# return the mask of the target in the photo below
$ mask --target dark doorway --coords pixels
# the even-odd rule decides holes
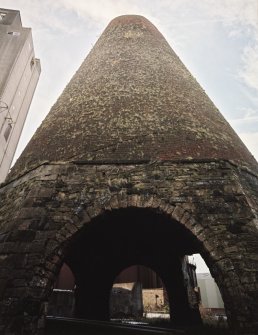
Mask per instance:
[[[167,291],[171,322],[175,325],[184,325],[191,324],[193,320],[182,268],[182,260],[185,255],[199,252],[200,245],[197,239],[183,225],[154,209],[127,208],[108,211],[96,218],[75,236],[66,253],[65,261],[72,271],[75,278],[75,300],[74,317],[98,320],[110,320],[109,296],[116,277],[122,270],[135,264],[141,264],[154,270],[162,280]]]

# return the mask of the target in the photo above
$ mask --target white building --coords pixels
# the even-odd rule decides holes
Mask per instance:
[[[216,283],[210,273],[197,273],[197,280],[201,295],[201,301],[202,307],[206,308],[215,309],[224,309],[224,304],[218,287]]]
[[[0,8],[0,182],[4,181],[7,175],[18,143],[29,108],[39,77],[41,71],[39,59],[35,59],[32,37],[31,29],[22,27],[21,19],[19,11]]]

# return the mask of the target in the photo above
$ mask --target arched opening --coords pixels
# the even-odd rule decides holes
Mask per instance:
[[[49,298],[48,303],[47,315],[53,317],[70,317],[70,318],[74,316],[74,308],[75,302],[74,295],[75,283],[75,279],[74,275],[69,266],[64,262],[60,271],[56,281],[54,284],[54,287]]]
[[[136,264],[140,264],[150,268],[158,274],[167,290],[167,299],[169,307],[170,319],[173,326],[186,326],[200,323],[198,304],[198,297],[194,292],[194,283],[191,279],[191,271],[185,268],[185,256],[200,252],[202,245],[197,239],[186,227],[159,210],[155,209],[130,207],[130,208],[107,211],[98,216],[74,235],[65,252],[64,262],[70,269],[74,277],[74,303],[72,313],[73,317],[95,320],[108,320],[112,317],[110,309],[110,293],[117,276],[125,269]],[[192,290],[188,289],[192,286]]]
[[[132,324],[162,324],[162,321],[167,324],[170,319],[169,310],[169,304],[167,291],[161,279],[157,273],[148,267],[141,265],[133,265],[123,270],[115,279],[110,295],[110,317],[112,321]]]
[[[199,308],[201,317],[204,325],[213,326],[223,328],[228,328],[227,319],[224,303],[222,297],[220,290],[212,275],[211,274],[209,269],[204,260],[200,254],[195,254],[189,257],[189,261],[195,265],[196,269],[196,273],[197,283],[200,299]]]

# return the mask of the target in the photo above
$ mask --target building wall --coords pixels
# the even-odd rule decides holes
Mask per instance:
[[[224,304],[219,290],[217,285],[215,281],[212,277],[210,273],[197,273],[197,277],[199,288],[200,286],[201,297],[201,301],[202,307],[207,308],[224,308]]]
[[[31,29],[22,27],[19,11],[0,9],[1,16],[0,23],[0,115],[0,182],[4,181],[10,167],[23,127],[30,105],[39,77],[41,69],[39,60],[35,58]]]
[[[124,317],[142,317],[143,311],[143,306],[142,287],[141,283],[137,282],[132,283],[124,283],[114,284],[111,292],[110,301],[110,314],[111,318]]]
[[[160,310],[164,311],[167,304],[166,300],[165,302],[164,289],[162,288],[157,288],[153,289],[143,289],[142,293],[143,297],[143,301],[144,311],[147,312],[153,312],[160,311]],[[167,308],[168,310],[168,305]]]

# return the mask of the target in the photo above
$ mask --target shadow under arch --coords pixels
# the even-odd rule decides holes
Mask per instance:
[[[82,318],[104,320],[109,320],[109,296],[115,277],[122,269],[134,264],[142,264],[153,269],[158,273],[167,289],[171,314],[171,321],[176,325],[184,325],[191,324],[194,320],[190,308],[182,270],[182,259],[185,255],[199,252],[200,243],[187,228],[158,209],[129,207],[106,211],[94,218],[75,235],[66,250],[64,260],[70,267],[75,277],[75,317]]]
[[[187,254],[200,253],[208,266],[212,275],[219,286],[226,309],[226,313],[228,317],[229,325],[233,330],[238,313],[234,306],[231,302],[234,298],[236,293],[241,297],[240,285],[238,276],[234,274],[234,270],[231,265],[231,261],[224,256],[221,259],[221,253],[218,247],[210,235],[209,227],[202,227],[195,219],[195,213],[190,204],[187,206],[176,203],[172,204],[168,203],[153,195],[123,194],[121,195],[114,195],[103,202],[98,199],[97,195],[91,199],[90,203],[80,205],[70,220],[66,220],[66,224],[57,233],[54,243],[55,246],[49,254],[48,261],[55,270],[52,272],[57,276],[63,262],[65,260],[74,271],[76,278],[76,285],[81,288],[77,290],[77,301],[82,301],[78,305],[77,316],[109,320],[108,298],[108,293],[105,293],[106,297],[104,300],[100,293],[90,298],[96,301],[94,313],[87,313],[83,301],[88,298],[91,294],[88,289],[82,289],[83,285],[92,285],[87,280],[83,281],[77,270],[78,276],[76,276],[76,264],[76,260],[73,265],[69,264],[69,254],[72,248],[84,235],[86,231],[95,225],[98,221],[102,221],[113,213],[124,213],[133,210],[142,210],[154,213],[161,218],[165,218],[171,224],[186,233],[183,240],[186,247],[183,253]],[[106,281],[104,290],[101,281],[96,282],[104,291],[110,292],[114,278],[112,273],[108,282]],[[230,265],[232,273],[230,277],[231,281],[225,281],[225,269],[224,264]],[[101,258],[112,244],[99,246],[101,239],[97,239],[97,244],[102,252],[99,258]],[[96,271],[97,277],[101,278],[103,272],[108,272],[108,261],[103,266],[102,271]],[[44,295],[44,299],[47,300],[50,293],[52,283],[48,283]],[[78,253],[89,260],[91,253]],[[102,302],[106,307],[99,311],[97,307]],[[178,323],[182,323],[181,317],[182,313],[179,311]],[[171,236],[170,243],[173,241],[171,234],[164,233],[163,236]],[[189,306],[186,306],[187,314],[189,311]],[[82,307],[82,312],[80,312],[80,304]],[[191,321],[191,316],[186,318]],[[192,240],[188,244],[187,240]],[[109,270],[113,267],[109,265]],[[184,325],[186,325],[185,320],[184,316]],[[81,257],[75,257],[75,260]],[[122,233],[125,234],[126,230]],[[52,282],[57,278],[55,277]]]

